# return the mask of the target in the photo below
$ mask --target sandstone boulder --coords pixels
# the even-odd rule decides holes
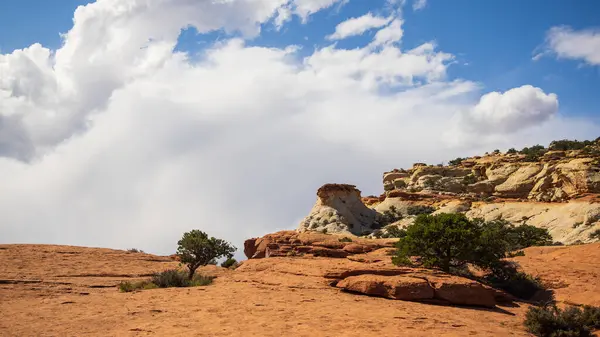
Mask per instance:
[[[428,284],[427,280],[408,276],[391,276],[369,275],[361,275],[349,277],[337,283],[336,287],[349,291],[374,296],[384,297],[399,300],[415,301],[433,299],[434,297],[434,289]]]
[[[491,307],[496,305],[495,293],[493,289],[484,286],[478,282],[454,276],[437,276],[425,273],[421,274],[413,274],[390,276],[367,274],[347,277],[337,283],[336,287],[352,292],[400,300],[415,301],[424,301],[435,300],[454,305],[461,305]]]

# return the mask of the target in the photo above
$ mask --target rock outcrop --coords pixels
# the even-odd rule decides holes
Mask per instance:
[[[492,197],[522,199],[534,201],[556,202],[569,200],[581,195],[600,193],[600,145],[596,143],[580,150],[562,151],[548,151],[534,159],[523,154],[515,153],[507,154],[495,153],[481,157],[466,158],[452,166],[428,166],[420,163],[407,170],[397,169],[383,174],[384,191],[402,190],[413,192],[426,192],[447,193],[478,198]]]
[[[393,227],[407,227],[420,213],[464,213],[471,218],[482,218],[486,220],[503,219],[518,225],[526,223],[538,227],[547,229],[555,241],[567,244],[596,241],[590,234],[600,229],[600,141],[591,142],[553,142],[548,150],[540,146],[521,153],[514,151],[504,154],[498,152],[454,161],[448,166],[415,163],[411,169],[396,169],[383,174],[383,195],[362,198],[362,203],[356,202],[361,193],[352,185],[328,184],[319,189],[317,202],[308,217],[303,220],[298,231],[324,231],[331,233],[378,236],[385,235]],[[577,150],[565,150],[573,146]]]
[[[498,299],[505,299],[507,295],[472,280],[446,274],[440,271],[416,268],[394,266],[391,262],[392,247],[396,239],[369,239],[363,238],[345,239],[338,236],[307,232],[282,231],[259,238],[247,239],[245,252],[250,259],[236,270],[243,272],[267,270],[271,272],[290,272],[296,270],[314,277],[321,277],[323,282],[349,292],[400,300],[443,304],[494,307]]]
[[[317,201],[307,217],[301,221],[298,230],[302,232],[305,231],[317,231],[331,233],[360,234],[372,231],[371,225],[375,222],[377,216],[377,212],[367,207],[362,201],[360,192],[354,185],[336,184],[326,184],[317,190]]]
[[[314,232],[281,231],[258,238],[246,239],[244,253],[250,259],[255,259],[273,257],[295,256],[306,255],[339,258],[344,258],[350,255],[362,254],[381,249],[393,247],[395,239],[370,239],[345,236],[335,236]]]

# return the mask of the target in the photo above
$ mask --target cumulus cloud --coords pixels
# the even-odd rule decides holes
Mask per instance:
[[[546,42],[548,51],[561,58],[581,60],[591,65],[600,65],[600,29],[573,30],[571,27],[565,26],[552,27],[548,32]],[[541,53],[534,56],[535,60],[545,53]]]
[[[64,46],[54,52],[38,45],[0,56],[0,171],[5,179],[0,190],[0,237],[3,242],[58,243],[122,248],[135,247],[162,254],[170,254],[183,231],[198,228],[242,246],[244,239],[276,230],[294,228],[314,203],[316,189],[325,182],[346,182],[358,185],[366,194],[381,194],[380,172],[416,162],[433,162],[488,150],[508,138],[471,141],[454,146],[443,137],[457,116],[465,114],[474,129],[454,129],[452,136],[500,126],[495,135],[511,134],[510,146],[565,137],[595,135],[599,127],[587,121],[562,120],[560,129],[548,118],[556,112],[556,97],[529,86],[484,96],[475,108],[470,98],[478,93],[479,85],[467,80],[447,80],[446,71],[454,56],[437,50],[430,42],[406,51],[393,43],[380,43],[376,49],[370,45],[350,50],[327,46],[301,59],[295,47],[273,48],[246,45],[244,38],[260,34],[260,23],[270,22],[292,2],[272,1],[201,2],[197,1],[102,0],[76,10],[73,27],[65,36]],[[243,32],[243,37],[223,40],[195,55],[173,51],[181,28],[193,25],[200,33],[218,29]],[[516,133],[507,126],[518,124]]]
[[[301,17],[304,22],[312,14],[324,9],[328,8],[336,4],[342,5],[346,4],[349,0],[293,0],[295,7],[295,13]]]
[[[403,35],[403,30],[402,28],[403,20],[399,19],[395,19],[387,26],[377,32],[371,45],[376,46],[387,45],[393,43],[398,42],[402,39]]]
[[[559,103],[557,95],[553,93],[547,94],[541,89],[530,85],[526,85],[511,89],[503,93],[493,92],[483,95],[475,106],[456,115],[453,124],[449,137],[454,137],[456,142],[468,140],[472,137],[493,137],[497,135],[505,136],[518,133],[519,131],[544,124],[557,115]]]
[[[327,39],[332,40],[338,40],[347,38],[352,36],[361,35],[365,32],[372,29],[381,27],[387,25],[391,20],[391,18],[388,18],[376,16],[369,12],[363,16],[349,19],[337,25],[335,32],[331,35],[327,36]]]
[[[426,7],[427,3],[427,0],[414,0],[413,3],[412,7],[414,11],[417,11],[422,9]]]

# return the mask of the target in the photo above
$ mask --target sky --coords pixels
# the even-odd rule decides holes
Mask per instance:
[[[559,139],[594,139],[600,136],[600,16],[599,1],[571,1],[313,0],[132,0],[64,1],[20,0],[0,3],[0,206],[0,243],[41,243],[141,249],[158,254],[171,254],[183,232],[197,228],[237,245],[240,259],[244,240],[278,230],[294,229],[316,201],[316,189],[325,183],[353,183],[367,195],[382,193],[381,173],[417,162],[444,163],[451,159],[499,149],[520,148]]]

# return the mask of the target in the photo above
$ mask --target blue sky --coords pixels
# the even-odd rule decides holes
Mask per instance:
[[[529,0],[477,1],[459,0],[453,1],[429,0],[424,10],[414,11],[407,5],[403,12],[405,34],[402,42],[403,48],[411,48],[428,41],[435,41],[439,49],[456,55],[456,63],[448,68],[449,78],[463,78],[480,83],[485,91],[503,91],[525,84],[530,84],[559,95],[560,113],[596,119],[600,119],[600,67],[587,65],[578,60],[558,60],[552,57],[546,57],[534,62],[532,58],[536,49],[543,44],[547,31],[554,26],[567,25],[577,30],[600,27],[600,2],[594,0],[570,1]],[[60,48],[61,40],[58,32],[67,32],[72,26],[73,13],[77,6],[93,2],[88,0],[65,0],[58,2],[39,0],[11,0],[2,3],[0,13],[0,32],[8,32],[0,35],[0,52],[6,53],[38,42],[51,49]],[[351,1],[343,6],[337,5],[312,15],[304,25],[297,16],[278,32],[271,23],[263,24],[263,34],[249,43],[258,45],[279,47],[291,44],[302,45],[307,54],[315,48],[331,44],[324,37],[334,31],[337,24],[349,18],[358,17],[368,12],[381,13],[386,5],[386,0]],[[208,43],[227,36],[220,31],[196,36],[195,28],[183,32],[178,49],[195,53]],[[373,37],[374,30],[359,36],[340,41],[338,45],[343,48],[352,48],[363,45]]]

